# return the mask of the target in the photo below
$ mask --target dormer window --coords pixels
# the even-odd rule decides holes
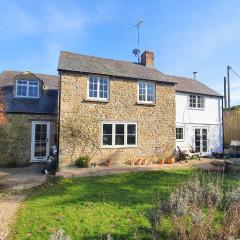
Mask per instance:
[[[24,80],[16,80],[16,96],[18,97],[35,98],[39,98],[39,83],[38,81]]]

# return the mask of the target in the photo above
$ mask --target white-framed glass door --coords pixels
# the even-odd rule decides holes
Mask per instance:
[[[34,161],[46,161],[49,154],[49,144],[50,126],[50,122],[42,121],[33,121],[32,124],[32,132],[31,151],[31,160]]]
[[[208,129],[206,128],[195,128],[194,131],[194,137],[195,147],[195,151],[198,152],[204,153],[208,152]]]

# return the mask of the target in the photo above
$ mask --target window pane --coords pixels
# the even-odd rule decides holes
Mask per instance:
[[[135,136],[136,132],[136,125],[134,124],[128,124],[127,129],[127,133],[130,134],[134,134]]]
[[[136,143],[136,136],[134,135],[128,135],[127,138],[127,145],[135,145]]]
[[[100,98],[104,98],[104,92],[102,91],[100,91],[99,96]]]
[[[103,145],[112,145],[112,124],[103,124]]]
[[[99,95],[100,98],[106,98],[104,99],[108,98],[108,80],[104,78],[100,78],[99,80],[100,84]]]
[[[36,81],[29,81],[29,85],[34,86],[38,86],[38,82]]]
[[[103,145],[112,145],[112,135],[103,135]]]
[[[30,85],[28,95],[31,97],[37,97],[38,95],[38,87],[37,86],[31,87]]]
[[[183,128],[176,128],[176,139],[183,139]]]
[[[27,86],[22,85],[18,85],[17,88],[17,95],[20,96],[27,96]]]
[[[103,134],[112,134],[112,124],[103,124]]]
[[[122,135],[116,135],[115,138],[115,145],[124,145],[124,134]]]
[[[124,134],[124,124],[116,124],[116,131],[115,129],[116,133],[117,134]]]
[[[136,143],[136,125],[134,124],[128,124],[127,127],[127,145],[135,145]]]
[[[200,129],[195,129],[195,150],[196,152],[200,152],[201,150],[200,143],[201,139],[200,134]]]
[[[139,101],[146,101],[146,84],[141,82],[139,82]]]
[[[89,97],[96,98],[102,98],[107,99],[108,97],[108,79],[99,77],[90,77],[89,80]]]
[[[116,124],[115,129],[115,135],[116,133],[115,140],[115,144],[118,145],[124,145],[124,126],[126,125],[122,124]]]
[[[147,84],[147,101],[153,101],[153,84]]]
[[[204,97],[202,96],[194,95],[190,95],[189,98],[189,107],[196,108],[204,108]]]
[[[143,101],[154,102],[154,95],[155,89],[155,85],[151,83],[147,83],[139,82],[139,91],[138,95],[139,101]]]

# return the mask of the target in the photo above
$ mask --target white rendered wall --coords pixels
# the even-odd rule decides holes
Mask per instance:
[[[200,110],[198,109],[190,109],[188,106],[188,98],[189,94],[185,93],[181,93],[177,92],[176,95],[176,127],[184,127],[184,140],[176,140],[176,146],[187,146],[189,145],[194,146],[194,134],[195,128],[208,128],[208,151],[207,155],[211,153],[211,152],[222,151],[222,112],[221,107],[222,103],[222,99],[218,97],[205,96],[205,108]]]

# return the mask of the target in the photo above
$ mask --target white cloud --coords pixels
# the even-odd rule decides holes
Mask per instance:
[[[50,1],[48,2],[43,2],[40,6],[39,4],[38,12],[33,12],[29,9],[27,9],[22,6],[12,2],[8,2],[2,6],[0,18],[0,34],[6,36],[19,35],[54,34],[60,34],[58,35],[69,33],[74,34],[78,34],[85,30],[89,26],[96,25],[102,22],[112,19],[115,10],[117,6],[117,2],[106,3],[102,2],[93,6],[91,6],[91,10],[86,9],[82,8],[80,3],[76,4],[67,4],[64,6],[60,6],[60,4]]]
[[[29,14],[22,8],[16,4],[13,3],[8,1],[2,7],[0,17],[0,34],[3,35],[13,35],[24,34],[35,33],[37,29],[37,26],[34,17]]]
[[[14,2],[7,1],[5,5],[0,3],[1,12],[0,19],[0,35],[4,41],[21,38],[21,40],[33,41],[29,43],[29,48],[21,48],[19,43],[19,51],[16,52],[16,57],[9,61],[10,68],[15,68],[14,64],[19,66],[19,68],[28,69],[33,71],[49,73],[56,73],[56,72],[60,50],[69,49],[71,42],[77,39],[80,50],[85,45],[89,33],[89,29],[112,19],[116,10],[118,2],[114,1],[106,3],[102,1],[87,8],[82,7],[80,1],[72,2],[67,0],[68,4],[62,4],[56,1],[44,1],[36,7],[33,12],[33,8],[18,4]],[[31,40],[27,39],[31,36]],[[20,52],[24,50],[24,54]],[[7,66],[6,61],[4,66]]]

